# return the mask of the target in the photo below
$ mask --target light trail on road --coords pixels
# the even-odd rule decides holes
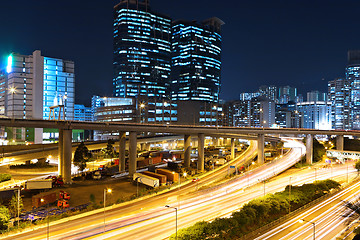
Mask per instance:
[[[101,213],[92,215],[51,226],[51,239],[164,239],[175,232],[175,214],[174,209],[164,208],[166,204],[174,207],[178,207],[178,225],[179,229],[193,225],[195,222],[203,220],[211,220],[217,217],[228,216],[234,211],[238,210],[243,204],[253,199],[264,195],[264,183],[258,184],[261,181],[271,177],[283,171],[294,164],[301,156],[303,145],[297,141],[302,147],[296,147],[282,158],[278,160],[258,168],[240,177],[231,180],[227,183],[220,186],[200,191],[194,191],[196,184],[192,183],[177,190],[122,207],[112,209],[107,207],[106,218],[106,232],[103,234],[103,216]],[[312,169],[305,169],[288,175],[280,177],[276,177],[270,181],[265,183],[266,194],[281,191],[290,183],[288,177],[292,177],[292,185],[298,185],[315,181],[315,171]],[[316,180],[342,177],[348,173],[352,176],[354,175],[354,168],[347,169],[342,166],[337,166],[332,169],[317,169],[316,174]],[[45,227],[34,231],[16,235],[7,239],[44,239],[46,236]],[[211,176],[210,175],[200,181],[200,186],[205,182],[207,177],[211,182]],[[227,173],[227,168],[222,168],[223,172]]]
[[[257,240],[276,239],[292,240],[299,239],[313,239],[314,234],[313,225],[305,221],[309,221],[315,223],[315,233],[316,239],[334,239],[338,234],[342,230],[347,227],[345,223],[348,219],[341,216],[346,210],[343,201],[352,201],[360,195],[360,182],[356,182],[356,183],[320,203],[301,213],[275,228],[263,234],[257,238]],[[298,221],[302,219],[306,219],[302,224]]]

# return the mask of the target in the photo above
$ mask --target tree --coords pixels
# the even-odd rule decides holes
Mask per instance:
[[[356,168],[359,174],[360,171],[360,160],[358,160],[355,164],[355,170]]]
[[[85,146],[84,142],[81,142],[79,146],[77,148],[75,152],[73,161],[75,166],[78,166],[81,171],[82,171],[86,168],[86,164],[92,156],[92,155],[89,151],[87,147]]]
[[[10,219],[10,214],[8,208],[7,208],[4,206],[0,206],[0,230],[4,230],[8,228],[8,226]]]
[[[115,142],[111,139],[109,139],[107,145],[107,147],[105,149],[105,155],[110,158],[111,158],[115,157],[115,153],[113,145],[114,143]]]
[[[21,197],[19,197],[19,206],[18,203],[18,197],[16,193],[12,198],[9,204],[9,208],[8,209],[11,215],[11,216],[16,217],[18,212],[18,208],[20,212],[23,207],[23,201]]]
[[[325,155],[326,151],[324,146],[320,143],[318,142],[316,138],[314,138],[313,145],[313,160],[314,162],[318,162],[322,160],[323,155]]]

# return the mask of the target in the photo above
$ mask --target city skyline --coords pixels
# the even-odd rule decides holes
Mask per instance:
[[[358,21],[355,14],[358,4],[350,1],[346,4],[330,3],[323,6],[325,0],[316,4],[308,2],[296,3],[286,3],[278,1],[274,3],[266,3],[265,1],[232,3],[232,7],[221,5],[214,1],[200,1],[196,2],[184,1],[178,4],[162,1],[151,1],[152,10],[169,16],[173,19],[201,20],[215,16],[220,18],[226,23],[223,27],[222,82],[220,98],[227,100],[239,99],[240,92],[253,92],[262,85],[275,85],[279,86],[290,85],[298,88],[300,93],[312,90],[326,92],[328,80],[344,77],[348,50],[360,48],[356,41],[357,33],[353,30]],[[112,1],[105,3],[89,3],[64,1],[60,3],[55,3],[28,1],[18,1],[17,4],[6,2],[1,14],[13,24],[2,26],[6,33],[0,41],[0,55],[4,64],[6,55],[13,51],[24,54],[28,54],[37,49],[41,50],[45,55],[58,57],[76,62],[76,103],[89,105],[92,95],[112,96],[112,8],[120,1]],[[25,20],[27,25],[23,26]],[[85,91],[83,86],[87,86]]]

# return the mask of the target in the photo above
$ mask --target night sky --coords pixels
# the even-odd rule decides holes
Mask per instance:
[[[311,90],[327,91],[327,81],[344,76],[344,69],[347,63],[347,50],[352,49],[360,49],[360,19],[359,15],[360,1],[295,1],[258,1],[254,0],[244,1],[182,0],[151,0],[151,10],[170,16],[174,19],[201,20],[215,16],[226,22],[223,28],[222,79],[221,99],[229,100],[238,99],[240,93],[256,91],[260,85],[295,86],[303,94]],[[0,28],[0,45],[1,67],[4,65],[6,56],[12,52],[30,54],[39,48],[44,56],[63,58],[75,61],[76,71],[76,102],[90,106],[91,95],[112,96],[112,39],[113,7],[119,1],[111,0],[91,0],[87,1],[73,0],[50,1],[46,0],[1,0],[0,14],[2,21]]]

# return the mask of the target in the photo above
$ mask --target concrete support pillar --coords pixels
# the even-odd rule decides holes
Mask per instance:
[[[226,145],[231,145],[231,138],[226,138]]]
[[[343,151],[344,149],[344,136],[342,135],[338,135],[336,138],[336,150],[338,150]]]
[[[198,134],[198,165],[197,167],[200,172],[204,171],[204,155],[205,139],[205,135],[203,133],[199,133],[201,134]]]
[[[192,141],[191,140],[191,145],[193,148],[197,148],[198,146],[198,141],[196,140]]]
[[[184,138],[184,166],[186,167],[190,167],[191,149],[191,136],[189,135],[185,135]]]
[[[129,135],[129,175],[132,179],[133,174],[136,173],[136,168],[137,162],[136,164],[137,152],[137,133],[135,132],[130,132]]]
[[[219,138],[218,137],[214,137],[212,138],[213,146],[219,146],[220,145],[219,142]]]
[[[64,174],[63,165],[64,160],[63,155],[63,130],[61,129],[59,129],[59,134],[58,151],[58,175],[63,177]]]
[[[313,136],[312,134],[308,134],[306,138],[306,163],[308,164],[312,164],[313,160]]]
[[[259,164],[263,164],[264,162],[264,143],[265,145],[264,138],[264,134],[259,134],[258,137],[258,162]]]
[[[231,159],[234,159],[235,157],[235,139],[233,138],[231,138]]]
[[[72,130],[66,129],[68,130],[63,130],[63,168],[63,177],[64,183],[69,184],[72,182],[71,173],[72,153]]]
[[[125,171],[125,156],[126,138],[126,132],[119,132],[119,171]]]
[[[151,150],[151,146],[150,143],[146,143],[145,148],[146,151],[150,151]]]
[[[145,151],[146,149],[146,143],[140,143],[140,149],[141,151]]]

